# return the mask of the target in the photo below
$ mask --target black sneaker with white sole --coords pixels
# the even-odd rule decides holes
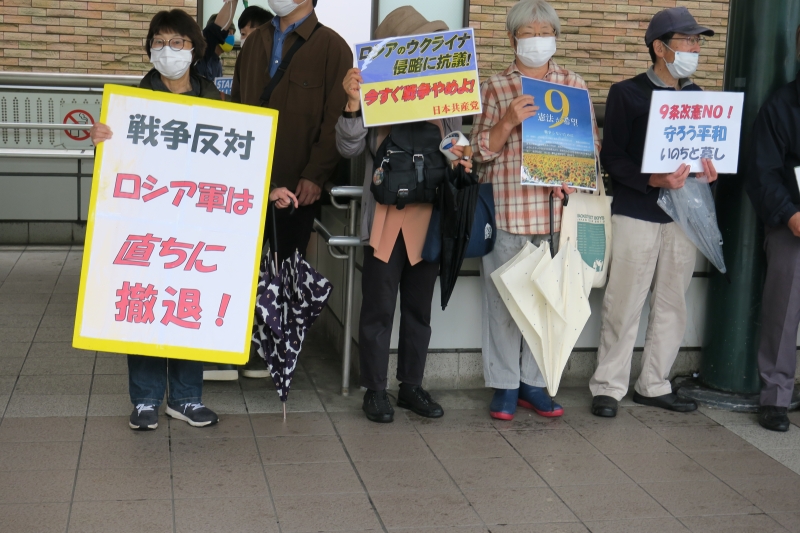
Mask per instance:
[[[134,430],[141,431],[155,430],[158,426],[158,412],[156,406],[149,404],[137,404],[134,408],[130,416],[129,427]]]
[[[194,427],[204,427],[216,424],[218,421],[218,416],[213,411],[206,407],[201,403],[187,403],[178,405],[167,405],[166,414],[173,418],[184,421]]]

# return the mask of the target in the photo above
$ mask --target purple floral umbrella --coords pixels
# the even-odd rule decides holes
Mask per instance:
[[[286,415],[285,405],[298,359],[306,334],[322,311],[332,291],[332,284],[314,269],[299,253],[295,252],[293,256],[284,260],[277,272],[273,276],[269,259],[265,258],[261,266],[260,280],[258,285],[253,340],[257,352],[265,361],[283,405],[284,419]]]

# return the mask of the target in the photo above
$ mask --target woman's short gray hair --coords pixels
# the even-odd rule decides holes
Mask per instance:
[[[555,32],[556,38],[560,36],[561,31],[559,18],[554,8],[546,0],[520,0],[517,4],[512,7],[508,14],[506,23],[507,29],[512,35],[516,35],[517,30],[526,25],[536,22],[550,24]]]

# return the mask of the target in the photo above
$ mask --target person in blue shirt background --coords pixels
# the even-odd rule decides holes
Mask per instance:
[[[250,33],[262,25],[270,22],[273,18],[273,14],[260,6],[252,5],[245,8],[242,12],[237,22],[240,33],[240,46],[244,47],[245,42]]]
[[[224,4],[219,13],[210,17],[203,31],[203,35],[206,42],[206,50],[202,59],[197,62],[195,66],[197,71],[200,75],[213,82],[215,78],[223,76],[223,68],[220,56],[234,48],[236,26],[233,23],[233,17],[239,0],[230,0]]]

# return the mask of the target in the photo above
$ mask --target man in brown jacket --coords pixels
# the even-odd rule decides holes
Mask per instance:
[[[287,210],[277,211],[277,246],[281,260],[293,254],[296,249],[305,254],[313,226],[315,203],[319,200],[323,184],[331,177],[340,159],[335,140],[335,126],[347,100],[342,84],[346,71],[353,66],[352,52],[344,39],[331,29],[319,24],[314,9],[317,0],[269,0],[270,7],[278,16],[251,33],[236,62],[231,95],[232,101],[257,106],[266,106],[279,111],[278,125],[272,173],[272,187],[286,187],[295,192],[301,206],[292,214]],[[299,39],[305,41],[295,53],[267,102],[263,100],[265,87],[278,75],[282,61]]]
[[[335,140],[335,126],[344,109],[347,99],[342,83],[346,73],[353,66],[353,56],[348,44],[335,31],[320,24],[314,11],[317,0],[269,0],[269,6],[277,16],[248,35],[247,41],[236,61],[231,97],[234,102],[277,109],[279,113],[273,165],[271,187],[286,187],[295,192],[300,206],[292,215],[287,209],[276,211],[277,246],[280,260],[290,256],[297,250],[304,254],[308,245],[318,202],[324,184],[332,175],[340,159]],[[256,354],[241,372],[245,377],[266,378],[270,374]],[[265,89],[276,76],[279,80],[265,102]],[[271,235],[270,214],[265,235]],[[284,60],[291,51],[295,52],[286,66]],[[299,48],[294,47],[298,40],[304,41]]]

